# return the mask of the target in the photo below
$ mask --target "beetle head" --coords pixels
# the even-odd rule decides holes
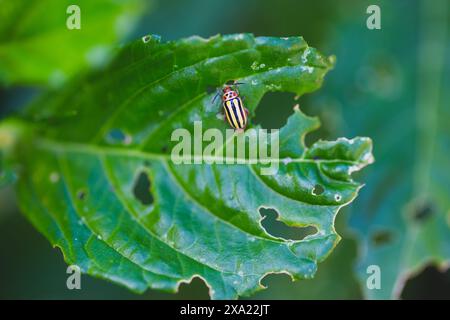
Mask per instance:
[[[222,99],[223,101],[234,98],[238,96],[238,93],[229,86],[225,86],[223,90],[223,94]]]

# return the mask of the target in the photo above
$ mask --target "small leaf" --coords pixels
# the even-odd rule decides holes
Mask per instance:
[[[211,103],[214,93],[208,93],[208,87],[220,87],[229,80],[243,82],[240,92],[250,113],[250,121],[261,98],[267,91],[289,91],[300,95],[318,89],[332,63],[298,37],[287,38],[255,37],[247,33],[209,38],[194,37],[161,44],[159,37],[149,36],[124,48],[108,69],[91,75],[59,92],[50,92],[26,110],[22,117],[34,133],[27,148],[20,153],[21,169],[18,184],[18,192],[22,209],[33,224],[56,246],[61,248],[68,263],[79,265],[84,272],[120,283],[140,293],[149,288],[175,291],[181,283],[200,276],[209,286],[211,298],[220,299],[247,296],[262,288],[259,281],[268,273],[286,272],[296,279],[313,278],[319,263],[333,250],[340,239],[334,228],[335,216],[340,208],[354,199],[361,186],[350,178],[351,172],[360,169],[371,162],[371,140],[366,138],[340,139],[335,142],[319,142],[307,149],[302,138],[319,125],[318,119],[304,116],[297,107],[280,132],[280,158],[272,162],[280,168],[273,176],[260,174],[264,164],[174,164],[170,157],[173,144],[170,137],[174,129],[184,128],[193,134],[195,121],[200,120],[203,128],[216,128],[223,134],[229,125],[217,117],[221,105]],[[318,231],[300,240],[288,240],[268,234],[261,224],[260,208],[276,209],[279,220],[289,226],[314,226]],[[312,192],[318,183],[324,189],[319,195]]]
[[[69,1],[65,0],[32,0],[24,1],[1,1],[0,22],[0,83],[13,84],[48,84],[56,86],[90,65],[99,67],[99,62],[107,60],[117,39],[123,38],[130,29],[126,25],[132,26],[143,7],[143,0],[127,0],[123,1],[105,0],[92,1],[88,0]],[[67,8],[75,4],[80,10],[80,29],[68,29],[66,22],[73,12]]]

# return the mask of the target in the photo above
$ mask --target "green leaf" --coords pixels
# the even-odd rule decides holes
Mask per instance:
[[[0,0],[1,9],[0,14],[0,83],[13,84],[43,84],[58,85],[74,74],[90,66],[97,66],[107,60],[116,41],[126,35],[143,8],[143,0],[127,0],[123,1],[105,0],[92,1],[88,0],[71,1],[65,0],[20,0],[16,1]],[[69,6],[74,4],[80,8],[81,29],[75,29],[69,30],[66,25],[66,21],[74,11],[67,12]]]
[[[447,89],[450,83],[449,78],[444,76],[450,71],[450,62],[448,58],[448,41],[450,34],[448,30],[450,23],[449,3],[441,0],[432,5],[424,1],[420,18],[423,23],[421,42],[418,48],[419,57],[417,69],[421,76],[418,84],[417,109],[416,123],[418,136],[414,172],[414,187],[413,198],[408,207],[408,238],[405,248],[403,263],[412,273],[422,269],[424,265],[431,262],[448,269],[450,261],[450,148],[450,132],[448,124],[450,117],[450,109],[448,103],[450,95]],[[429,59],[431,53],[434,59]]]
[[[334,134],[351,135],[355,133],[369,135],[375,142],[377,163],[366,171],[364,177],[367,184],[353,208],[350,224],[357,234],[361,253],[357,269],[361,285],[366,297],[377,299],[400,298],[405,283],[411,275],[420,272],[428,263],[447,268],[450,257],[449,186],[450,145],[448,128],[449,108],[448,77],[450,66],[445,47],[450,16],[447,1],[436,1],[432,5],[425,1],[419,6],[384,1],[380,3],[380,7],[388,7],[391,14],[384,16],[382,29],[393,31],[378,33],[362,29],[359,20],[355,19],[345,27],[336,42],[338,56],[346,54],[329,80],[329,96],[324,98],[324,112],[330,112],[330,107],[346,103],[340,115],[338,106],[333,111],[335,122],[328,125],[340,128]],[[381,272],[381,288],[370,290],[366,285],[368,277],[367,268],[371,265],[379,265]],[[412,12],[400,20],[396,17],[406,10]],[[355,13],[366,9],[365,4],[355,7]],[[420,34],[420,38],[411,38],[410,34]],[[354,47],[355,39],[359,39],[359,45]]]
[[[207,87],[217,88],[232,78],[244,83],[239,90],[250,113],[250,125],[259,101],[267,91],[288,91],[300,95],[318,89],[326,73],[332,66],[332,60],[324,57],[299,37],[284,38],[258,37],[246,34],[206,38],[194,37],[162,44],[157,36],[148,36],[125,47],[108,68],[70,85],[62,91],[48,93],[24,112],[22,118],[29,130],[26,148],[18,148],[21,167],[18,184],[18,193],[22,210],[34,225],[56,246],[61,248],[68,263],[79,265],[84,272],[122,284],[139,293],[149,288],[175,291],[181,283],[200,276],[209,285],[211,298],[219,299],[246,296],[262,288],[259,282],[266,274],[284,272],[296,279],[312,278],[317,269],[317,263],[325,259],[340,239],[334,228],[335,216],[340,208],[354,200],[361,185],[349,178],[351,173],[372,162],[371,140],[367,138],[339,139],[333,142],[320,141],[308,148],[303,144],[304,136],[319,126],[318,119],[305,116],[297,106],[280,133],[280,158],[272,162],[280,167],[275,175],[261,175],[262,164],[175,164],[170,157],[172,148],[171,133],[179,127],[194,133],[194,121],[201,120],[203,128],[216,128],[224,134],[229,125],[217,117],[221,104],[211,102],[215,92],[208,93]],[[318,231],[300,240],[288,240],[269,234],[261,224],[259,208],[275,208],[280,221],[290,226],[314,226]]]

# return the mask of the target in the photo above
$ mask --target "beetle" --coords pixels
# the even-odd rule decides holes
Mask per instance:
[[[227,121],[232,128],[236,129],[237,132],[243,132],[248,124],[248,117],[249,111],[244,106],[241,98],[238,91],[237,86],[243,84],[235,81],[233,81],[231,85],[225,85],[222,90],[222,103],[224,114],[224,120]],[[220,91],[214,96],[213,103],[219,94],[220,96]]]

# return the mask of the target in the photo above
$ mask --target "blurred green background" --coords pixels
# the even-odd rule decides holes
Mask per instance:
[[[337,229],[343,239],[331,256],[321,265],[315,279],[293,283],[286,275],[270,275],[262,282],[270,288],[250,298],[278,299],[352,299],[389,297],[402,264],[391,260],[399,259],[403,247],[409,240],[410,222],[403,219],[403,212],[415,196],[414,185],[417,174],[414,160],[421,149],[421,131],[418,120],[440,109],[427,108],[427,96],[431,99],[437,94],[440,108],[448,108],[450,63],[449,33],[441,29],[449,29],[450,6],[441,1],[399,0],[395,1],[333,0],[310,1],[280,0],[198,0],[184,1],[178,0],[126,1],[110,10],[92,7],[92,12],[100,9],[99,14],[92,14],[85,20],[82,12],[83,28],[95,23],[84,44],[74,44],[75,38],[66,38],[67,30],[63,19],[60,31],[22,48],[9,45],[21,37],[26,39],[41,30],[30,22],[41,14],[67,17],[64,9],[50,7],[44,12],[27,12],[34,7],[25,0],[21,17],[7,8],[10,0],[0,0],[0,17],[9,18],[0,22],[0,92],[0,119],[18,110],[46,88],[62,86],[71,76],[102,65],[121,44],[149,33],[161,35],[164,41],[192,35],[207,37],[217,34],[250,32],[256,35],[277,36],[301,35],[311,45],[327,55],[336,54],[337,66],[327,77],[322,89],[299,100],[302,110],[308,114],[320,116],[322,128],[307,137],[309,142],[319,139],[334,139],[340,136],[370,136],[374,141],[374,154],[377,162],[356,177],[367,184],[353,204],[338,214]],[[2,188],[0,192],[0,299],[200,299],[208,297],[206,285],[196,278],[190,285],[182,285],[179,293],[175,295],[150,290],[142,296],[135,295],[120,287],[88,276],[82,276],[82,290],[69,291],[66,287],[66,268],[61,253],[50,245],[25,219],[17,209],[12,188]],[[399,297],[410,299],[450,298],[450,271],[428,265],[429,259],[424,256]],[[267,128],[280,128],[291,112],[294,103],[292,94],[267,94],[259,107],[254,121]],[[62,72],[51,71],[52,62],[33,69],[32,77],[27,78],[26,60],[20,73],[14,73],[14,67],[36,47],[44,44],[54,46],[53,64],[63,63]],[[378,262],[387,271],[382,275],[386,292],[373,295],[364,288],[364,272],[366,265]],[[368,30],[366,26],[366,9],[371,3],[381,6],[382,30]],[[429,85],[439,91],[421,91],[420,78],[436,80]],[[433,219],[433,208],[440,205],[426,203],[420,208]],[[41,52],[36,48],[36,62],[44,59]],[[61,58],[67,51],[71,53],[70,63]],[[421,104],[426,106],[420,113],[415,109]],[[114,34],[108,27],[123,30]],[[450,160],[449,145],[445,157]],[[450,171],[450,165],[438,169]],[[439,131],[436,135],[444,135],[447,131]]]

